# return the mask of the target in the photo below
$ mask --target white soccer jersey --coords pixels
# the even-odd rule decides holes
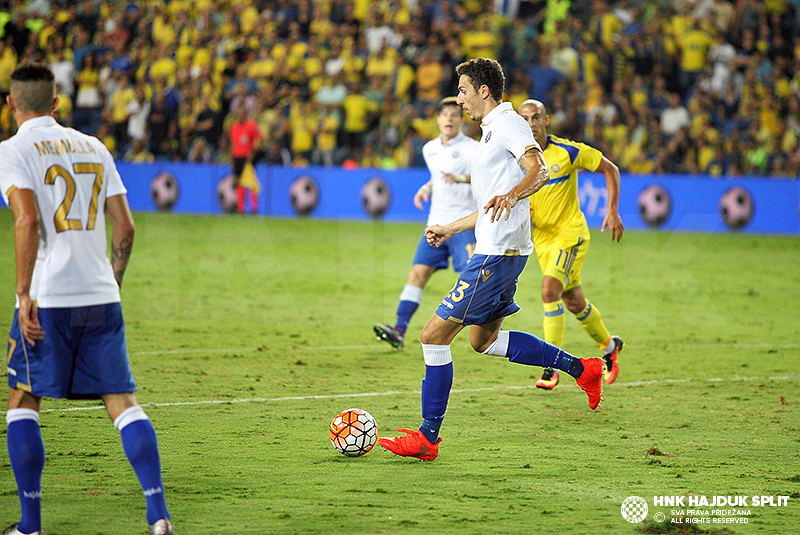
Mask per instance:
[[[481,124],[482,136],[473,156],[471,172],[473,194],[479,212],[475,230],[476,238],[475,254],[494,255],[530,255],[533,251],[529,202],[527,198],[516,203],[507,220],[502,217],[499,221],[491,222],[491,210],[484,214],[484,207],[492,197],[505,194],[522,181],[526,173],[519,163],[519,159],[531,147],[539,147],[526,121],[515,112],[511,103],[503,102],[485,116]]]
[[[120,294],[107,253],[107,239],[104,209],[107,197],[126,193],[112,156],[98,139],[61,126],[49,115],[25,121],[11,139],[0,143],[0,191],[8,205],[10,193],[15,189],[34,190],[39,211],[41,236],[30,294],[42,308],[77,307],[119,302]]]
[[[427,223],[428,227],[435,224],[444,225],[470,214],[477,209],[474,201],[470,184],[466,183],[447,183],[443,177],[443,173],[451,173],[457,176],[470,174],[471,159],[478,142],[460,132],[444,146],[441,135],[425,144],[422,153],[431,176],[432,182],[432,191],[430,211]]]

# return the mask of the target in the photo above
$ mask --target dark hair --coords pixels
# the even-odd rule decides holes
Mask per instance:
[[[11,74],[10,93],[14,99],[18,108],[22,111],[44,114],[48,114],[52,112],[53,105],[56,94],[55,78],[50,66],[44,63],[24,62],[17,67]]]
[[[498,62],[492,59],[486,58],[474,58],[460,64],[456,68],[456,72],[459,77],[464,75],[469,77],[475,90],[478,91],[481,86],[485,85],[489,88],[491,97],[495,100],[502,100],[502,96],[504,91],[505,77],[502,68]]]
[[[437,113],[441,113],[446,107],[452,106],[456,106],[460,108],[460,106],[457,101],[457,97],[446,97],[439,102],[437,109]]]
[[[15,81],[24,82],[40,81],[53,82],[55,79],[54,75],[49,65],[45,63],[27,62],[23,62],[15,68],[11,75],[11,80]]]

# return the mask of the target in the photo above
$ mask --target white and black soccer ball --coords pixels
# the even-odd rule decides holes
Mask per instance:
[[[361,192],[362,204],[366,212],[374,218],[380,217],[388,210],[391,200],[391,196],[389,188],[386,182],[378,176],[369,180],[362,188]]]
[[[235,213],[237,210],[237,197],[235,189],[235,180],[233,175],[228,175],[218,183],[216,191],[217,199],[221,207],[225,213]]]
[[[378,438],[378,428],[376,420],[369,412],[356,408],[352,408],[343,411],[336,415],[330,426],[330,439],[333,445],[338,451],[347,456],[354,457],[364,455],[372,449]]]
[[[659,227],[668,219],[671,212],[671,201],[669,193],[662,187],[656,184],[652,184],[643,190],[640,194],[637,202],[640,215],[647,224],[652,227]]]
[[[753,216],[754,206],[752,198],[748,191],[743,188],[738,186],[734,186],[726,191],[720,199],[719,206],[722,218],[726,225],[731,229],[737,230],[742,228],[748,224]]]
[[[167,211],[171,210],[176,203],[179,197],[179,189],[176,177],[172,174],[163,170],[155,176],[151,183],[151,195],[153,202],[158,210]]]
[[[301,176],[292,183],[289,190],[289,197],[295,211],[302,216],[307,216],[315,209],[319,201],[319,190],[314,180],[308,176]]]

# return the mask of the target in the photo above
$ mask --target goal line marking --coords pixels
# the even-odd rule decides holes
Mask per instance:
[[[420,390],[391,390],[393,391],[340,394],[244,398],[224,400],[203,400],[179,402],[145,403],[142,407],[168,407],[214,405],[245,403],[271,403],[287,401],[299,401],[375,397],[398,395],[420,395]],[[742,377],[695,379],[690,378],[680,379],[647,380],[615,383],[613,388],[622,387],[634,387],[665,384],[702,383],[740,382],[755,381],[776,381],[800,379],[800,374],[760,377]],[[507,385],[476,388],[451,389],[451,393],[475,393],[497,391],[513,391],[534,389],[536,385]],[[104,409],[103,405],[44,409],[40,412],[62,412],[87,411]],[[577,385],[567,384],[559,388],[577,388]]]

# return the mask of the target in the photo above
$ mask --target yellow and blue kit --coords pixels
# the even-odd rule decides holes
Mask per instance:
[[[533,239],[536,252],[543,274],[560,279],[566,291],[580,285],[580,270],[590,241],[590,232],[584,215],[581,210],[578,195],[578,169],[597,171],[604,155],[600,151],[586,144],[548,135],[543,154],[550,173],[550,181],[530,198]]]

